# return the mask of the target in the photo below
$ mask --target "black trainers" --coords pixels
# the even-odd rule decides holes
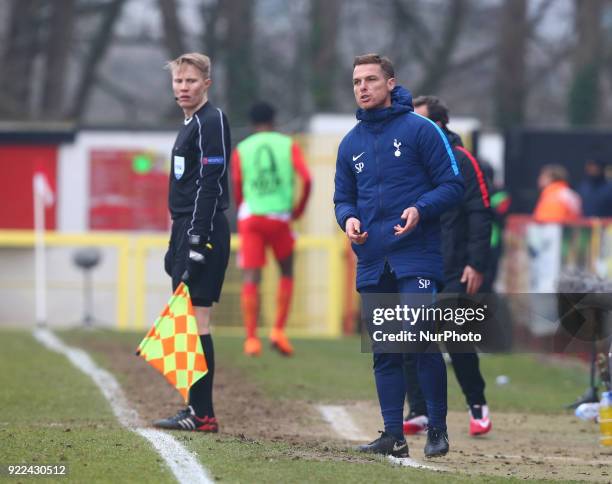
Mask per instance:
[[[206,416],[201,418],[197,417],[192,407],[188,405],[188,407],[178,412],[175,416],[153,422],[153,426],[160,428],[172,430],[180,430],[197,431],[217,433],[218,431],[218,424],[216,418],[210,418]]]
[[[433,457],[442,456],[447,454],[449,450],[449,444],[448,435],[446,431],[433,428],[429,428],[427,432],[427,441],[424,449],[424,453],[426,457]]]
[[[377,439],[368,444],[358,446],[356,450],[363,452],[389,455],[399,458],[405,458],[409,457],[409,452],[408,445],[405,439],[399,440],[385,432],[380,432],[381,436]]]

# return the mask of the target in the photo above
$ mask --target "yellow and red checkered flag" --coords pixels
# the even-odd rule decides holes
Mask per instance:
[[[152,366],[165,376],[168,381],[178,390],[187,403],[191,386],[208,372],[205,356],[198,332],[197,324],[187,284],[181,283],[137,349],[137,355],[141,356]]]

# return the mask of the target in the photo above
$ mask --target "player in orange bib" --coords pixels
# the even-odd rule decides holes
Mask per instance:
[[[259,287],[261,279],[261,268],[265,265],[265,247],[270,246],[279,265],[281,276],[277,292],[277,308],[275,321],[270,337],[271,346],[285,356],[290,356],[294,350],[284,332],[293,291],[293,254],[295,239],[289,223],[299,218],[304,210],[311,190],[311,178],[300,147],[290,137],[274,131],[275,110],[269,103],[259,102],[250,109],[250,117],[254,133],[239,143],[232,155],[231,164],[234,193],[238,210],[238,230],[241,240],[241,247],[239,255],[239,265],[243,270],[243,281],[241,295],[241,303],[246,333],[244,353],[250,356],[259,356],[262,346],[257,334],[257,326],[260,302]],[[301,196],[295,205],[295,174],[302,180]]]

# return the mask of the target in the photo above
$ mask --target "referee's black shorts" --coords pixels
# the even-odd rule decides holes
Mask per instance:
[[[213,221],[213,231],[210,236],[210,241],[214,247],[208,255],[206,262],[197,274],[191,274],[187,283],[190,293],[193,306],[211,307],[213,303],[219,301],[230,254],[230,231],[228,221],[223,212],[216,212]],[[165,270],[172,278],[172,286],[174,292],[177,288],[186,269],[189,250],[187,232],[191,222],[191,215],[186,215],[173,220],[169,248],[164,260]]]

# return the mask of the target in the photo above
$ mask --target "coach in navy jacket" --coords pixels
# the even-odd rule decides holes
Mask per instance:
[[[389,59],[371,53],[355,58],[353,76],[353,90],[358,107],[357,117],[360,122],[350,131],[340,144],[336,166],[334,203],[337,222],[350,240],[358,259],[357,288],[361,294],[399,293],[404,304],[417,304],[418,297],[433,298],[443,281],[443,261],[441,251],[440,214],[461,203],[464,190],[462,178],[448,141],[437,125],[413,112],[412,98],[407,90],[395,85],[394,69]],[[377,440],[359,447],[361,451],[408,458],[408,446],[403,434],[402,423],[405,386],[402,354],[385,347],[376,349],[373,355],[375,380],[385,430]],[[415,355],[419,379],[426,402],[430,425],[424,452],[429,457],[444,455],[449,449],[446,421],[447,405],[445,365],[440,352],[422,352]]]
[[[440,283],[444,281],[440,234],[440,216],[443,212],[460,204],[463,193],[463,182],[450,145],[441,130],[429,120],[413,112],[412,97],[408,90],[396,85],[391,94],[392,105],[388,108],[371,110],[359,109],[357,113],[358,124],[345,136],[339,147],[336,166],[334,204],[337,222],[344,232],[348,218],[354,217],[361,221],[361,232],[368,232],[369,236],[363,245],[351,244],[357,258],[357,289],[379,282],[386,261],[398,277],[421,276],[432,278]],[[404,210],[412,206],[418,210],[419,222],[414,230],[399,237],[394,234],[394,226],[404,223],[401,217]]]

